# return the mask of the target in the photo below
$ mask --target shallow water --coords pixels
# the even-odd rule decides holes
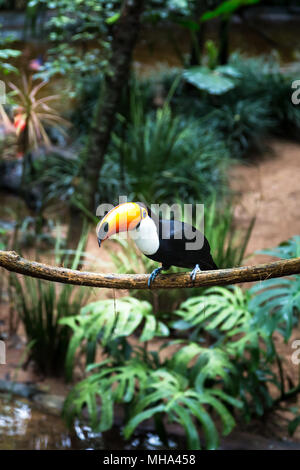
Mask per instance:
[[[127,441],[123,440],[120,429],[116,427],[109,431],[104,433],[99,433],[93,432],[89,426],[80,424],[77,420],[70,431],[61,418],[51,415],[43,413],[35,408],[30,402],[25,399],[19,398],[10,399],[6,396],[0,396],[0,450],[23,450],[30,449],[35,450],[74,449],[91,450],[95,449],[118,450],[142,449],[149,450],[166,449],[156,434],[148,432],[134,436],[131,440]],[[173,440],[169,440],[169,448],[176,448],[178,444]]]
[[[28,401],[24,399],[18,399],[10,400],[7,398],[0,398],[0,449],[33,449],[37,450],[44,449],[68,449],[72,448],[74,438],[65,426],[60,418],[44,414],[38,411],[33,409]]]

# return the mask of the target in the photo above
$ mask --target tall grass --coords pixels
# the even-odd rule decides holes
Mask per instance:
[[[133,96],[131,103],[131,117],[126,127],[123,135],[114,134],[113,143],[111,147],[112,158],[116,161],[121,155],[124,179],[123,183],[131,199],[151,201],[172,202],[176,199],[186,202],[197,202],[217,191],[222,194],[226,185],[226,169],[229,163],[229,155],[225,147],[224,142],[216,132],[211,132],[207,127],[203,128],[200,121],[187,119],[183,117],[175,116],[167,103],[160,109],[155,112],[145,113],[143,101],[137,96]],[[107,184],[103,177],[102,182],[106,188]]]
[[[89,296],[89,290],[86,288],[75,288],[68,284],[58,287],[55,283],[27,277],[21,279],[13,272],[10,276],[10,283],[15,292],[15,306],[19,316],[24,326],[28,343],[32,343],[29,353],[28,361],[32,360],[39,372],[48,375],[61,376],[64,372],[66,354],[71,336],[70,331],[66,326],[59,324],[59,320],[63,317],[73,316],[78,314],[82,306],[85,305]],[[70,257],[65,258],[64,265],[76,270],[82,259],[83,249],[86,242],[87,235],[85,233],[81,238],[72,262],[70,261]],[[59,238],[57,244],[55,251],[56,264],[61,264],[65,254],[60,248]]]
[[[213,198],[205,213],[205,235],[210,244],[213,258],[219,269],[223,269],[240,266],[244,258],[246,249],[255,223],[255,218],[251,219],[247,227],[243,230],[237,228],[234,219],[234,206],[231,204],[223,204],[223,207],[218,208],[216,199]]]

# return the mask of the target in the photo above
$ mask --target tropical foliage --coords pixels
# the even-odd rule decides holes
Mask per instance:
[[[86,220],[96,223],[91,203],[103,202],[118,203],[120,194],[145,203],[205,203],[204,232],[210,244],[214,260],[220,269],[243,264],[254,218],[243,231],[235,223],[229,168],[264,149],[272,135],[299,139],[300,108],[291,102],[291,82],[299,77],[299,67],[284,66],[276,53],[254,58],[237,53],[229,54],[231,18],[237,12],[247,25],[245,11],[260,0],[150,0],[146,2],[111,0],[3,0],[0,9],[24,10],[25,23],[19,43],[4,30],[0,40],[0,70],[6,85],[6,103],[0,103],[0,186],[25,199],[26,209],[20,200],[9,216],[15,221],[0,228],[0,249],[35,248],[35,258],[40,259],[41,249],[56,242],[53,259],[56,265],[81,269],[89,257],[84,251],[88,235],[81,237],[76,250],[71,250]],[[258,420],[284,412],[289,416],[288,432],[293,435],[300,423],[300,410],[295,401],[300,391],[300,379],[285,360],[282,351],[290,342],[299,323],[300,301],[300,275],[262,281],[250,288],[231,286],[206,289],[134,290],[120,298],[95,297],[91,302],[90,291],[11,274],[0,281],[0,299],[9,299],[10,324],[21,322],[27,338],[27,362],[32,361],[40,373],[65,377],[70,382],[82,378],[80,382],[69,384],[70,392],[65,402],[64,415],[69,422],[87,416],[94,429],[103,433],[113,426],[118,410],[122,409],[124,438],[129,439],[147,420],[151,421],[165,447],[169,445],[169,423],[175,423],[183,429],[188,449],[218,449],[221,434],[226,435],[238,424]],[[156,26],[177,55],[181,68],[156,69],[152,74],[140,73],[139,66],[133,68],[134,37],[130,35],[130,11],[134,11],[135,32],[140,24],[143,37]],[[132,244],[120,240],[107,242],[108,252],[118,273],[149,273],[158,265],[137,252]],[[285,259],[300,256],[300,237],[295,237],[262,254]],[[69,226],[66,241],[56,234],[58,209]],[[121,38],[132,38],[125,48],[115,46]],[[267,4],[285,4],[281,1],[269,0]]]
[[[115,404],[122,404],[126,412],[124,416],[124,437],[129,438],[139,424],[151,418],[161,439],[167,444],[166,422],[176,422],[184,429],[189,449],[218,448],[220,429],[224,435],[229,433],[237,420],[264,416],[272,410],[284,409],[298,411],[288,403],[300,390],[300,375],[297,384],[293,382],[288,371],[284,372],[281,358],[276,346],[275,335],[279,335],[285,342],[291,338],[292,326],[299,321],[300,305],[300,275],[284,279],[262,281],[246,292],[238,287],[229,288],[217,287],[206,289],[204,294],[186,299],[174,313],[177,319],[158,323],[148,302],[130,298],[100,301],[89,305],[78,316],[60,321],[70,325],[74,333],[69,349],[67,365],[70,374],[74,365],[75,352],[83,347],[91,363],[97,346],[102,350],[102,361],[88,364],[86,372],[88,376],[73,388],[65,403],[65,414],[70,423],[87,406],[91,426],[103,432],[113,425]],[[288,241],[284,248],[278,247],[277,254],[288,246],[291,253],[299,249],[298,238]],[[160,349],[153,349],[154,343],[146,344],[153,338],[159,339]],[[295,430],[299,420],[297,416],[290,424],[290,432]],[[178,338],[172,341],[162,338],[169,335],[169,331]],[[87,354],[92,343],[93,357]],[[271,391],[270,384],[276,387],[277,393]],[[222,425],[219,429],[219,417]]]
[[[176,352],[171,360],[160,361],[159,354],[154,351],[148,351],[146,346],[132,345],[128,342],[128,331],[133,332],[134,328],[145,314],[145,310],[151,312],[151,305],[145,302],[134,300],[134,307],[139,307],[140,319],[128,317],[128,308],[121,307],[133,301],[126,298],[120,301],[117,314],[117,320],[106,320],[105,331],[112,333],[105,336],[104,350],[108,357],[102,362],[87,367],[93,373],[73,388],[65,403],[65,412],[69,419],[81,413],[82,408],[87,404],[91,422],[95,429],[102,431],[109,429],[113,423],[113,408],[116,403],[123,403],[127,409],[127,417],[124,435],[128,438],[142,421],[154,417],[156,428],[162,440],[166,442],[166,434],[162,416],[167,415],[170,421],[178,422],[185,430],[189,448],[193,449],[200,448],[200,440],[193,420],[194,416],[203,427],[207,448],[216,448],[218,444],[218,432],[204,405],[210,405],[221,418],[223,425],[223,434],[230,432],[234,424],[232,415],[228,408],[228,404],[239,407],[241,403],[220,390],[205,387],[206,379],[216,378],[223,364],[231,367],[225,354],[218,350],[209,353],[195,343],[190,343]],[[155,336],[168,335],[168,328],[161,323],[160,329],[157,333],[155,317],[150,315],[145,320],[145,327],[138,341],[143,344]],[[83,322],[78,318],[68,319],[68,323],[72,322],[72,326],[78,344],[84,333],[88,334],[88,328],[82,330]],[[101,327],[107,318],[105,304],[98,302],[96,306],[101,338]],[[209,360],[217,365],[214,371],[201,371],[201,365]],[[101,417],[98,421],[97,397],[101,399]],[[189,361],[199,358],[194,367],[188,368]],[[77,325],[78,319],[81,325]],[[109,326],[114,323],[114,327]]]
[[[13,35],[5,36],[1,33],[0,40],[0,72],[6,75],[13,73],[17,73],[18,69],[11,63],[15,58],[20,57],[21,51],[15,48],[9,46],[13,45],[15,39]],[[0,25],[0,31],[2,26]]]
[[[64,375],[64,360],[66,356],[71,335],[68,328],[59,324],[61,318],[75,315],[86,302],[89,296],[89,290],[79,288],[74,292],[73,286],[66,284],[60,289],[52,282],[47,283],[35,278],[26,277],[23,281],[16,274],[11,273],[9,279],[10,286],[15,296],[15,306],[25,329],[27,339],[30,344],[27,361],[33,361],[39,372],[50,375]],[[84,260],[83,251],[86,241],[86,235],[82,237],[75,253],[64,252],[61,248],[62,238],[58,235],[55,250],[55,257],[56,263],[63,263],[75,270]]]

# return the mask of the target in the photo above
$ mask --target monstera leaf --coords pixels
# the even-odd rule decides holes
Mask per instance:
[[[237,70],[233,67],[229,66],[221,66],[217,67],[213,70],[205,66],[196,66],[185,70],[183,73],[183,78],[189,83],[193,85],[197,88],[204,91],[214,95],[220,95],[225,93],[235,87],[235,83],[234,79],[238,78],[239,74]]]
[[[67,325],[74,331],[69,346],[66,361],[67,378],[71,379],[74,365],[75,355],[77,351],[86,340],[91,350],[95,350],[97,342],[100,341],[104,348],[108,343],[118,338],[130,336],[137,328],[142,326],[139,340],[142,342],[151,340],[155,336],[168,336],[169,330],[167,326],[156,318],[149,302],[128,297],[124,297],[117,300],[117,305],[113,299],[100,300],[90,303],[80,310],[80,314],[63,318],[60,320],[60,324]]]
[[[276,247],[271,249],[267,249],[259,251],[256,251],[257,254],[260,254],[272,256],[282,259],[288,259],[300,257],[300,237],[299,235],[295,235],[295,236],[281,243]]]
[[[213,10],[207,11],[201,16],[201,20],[202,22],[210,20],[219,17],[227,17],[231,15],[238,9],[243,6],[259,3],[261,1],[259,0],[226,0],[223,2]]]
[[[148,383],[142,384],[138,398],[132,409],[131,416],[123,429],[125,438],[129,438],[140,423],[150,418],[160,415],[167,415],[170,421],[178,423],[185,430],[187,441],[187,449],[201,449],[201,444],[197,427],[201,426],[204,432],[206,449],[214,449],[218,448],[218,431],[211,417],[212,412],[215,412],[223,426],[223,435],[229,434],[234,426],[235,422],[228,405],[240,408],[241,404],[239,401],[229,396],[221,390],[211,388],[198,391],[187,387],[183,377],[175,372],[160,368],[150,373]],[[211,411],[209,413],[206,406],[209,406]]]

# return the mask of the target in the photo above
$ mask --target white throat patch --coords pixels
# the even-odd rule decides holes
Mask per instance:
[[[158,251],[159,245],[159,239],[157,229],[155,224],[153,220],[148,216],[144,219],[142,219],[137,229],[133,229],[128,232],[130,236],[135,242],[140,251],[146,255],[152,255]]]

